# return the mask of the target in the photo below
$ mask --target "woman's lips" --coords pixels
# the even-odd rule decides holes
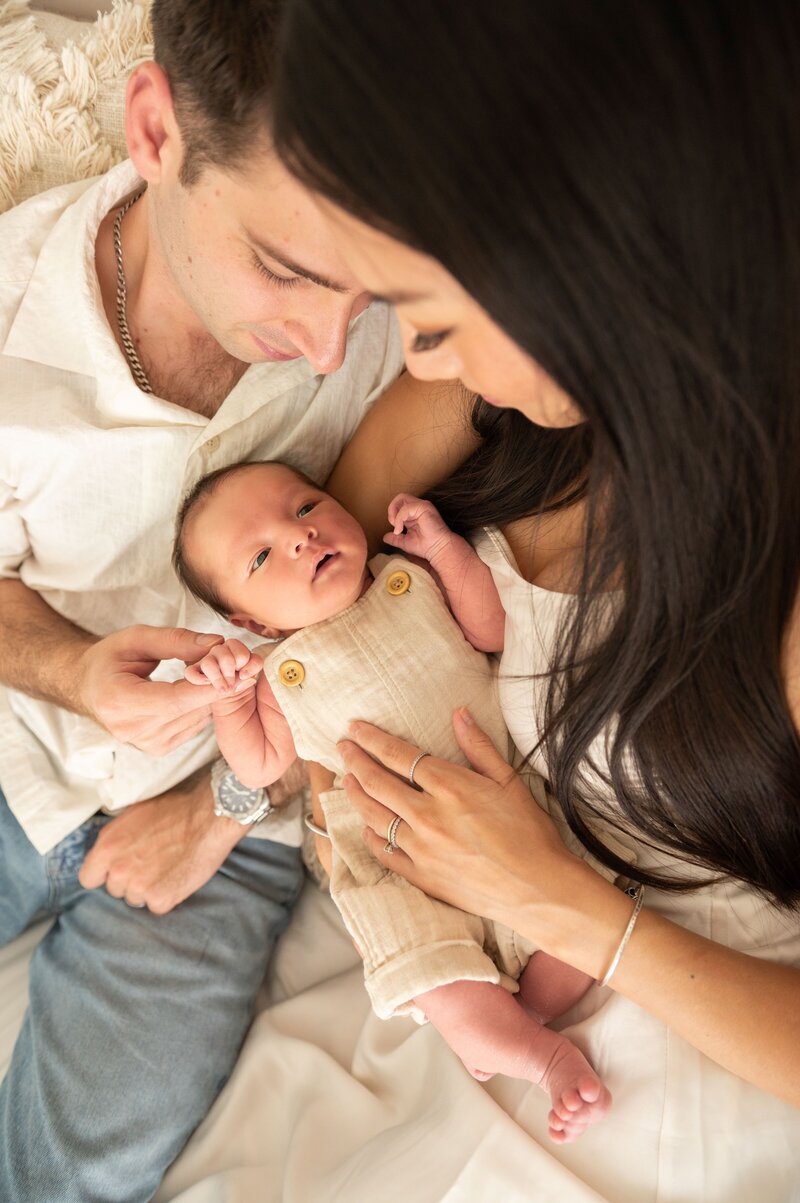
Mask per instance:
[[[289,353],[278,350],[262,340],[257,336],[251,332],[252,337],[259,350],[269,359],[277,362],[294,360],[301,357],[301,353],[297,351]]]

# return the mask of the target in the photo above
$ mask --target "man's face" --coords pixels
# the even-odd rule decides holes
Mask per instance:
[[[184,528],[183,541],[185,557],[199,574],[212,582],[237,621],[250,620],[283,634],[313,624],[344,610],[359,598],[366,582],[366,535],[355,519],[334,499],[280,464],[255,464],[220,481],[207,498],[202,499]]]
[[[204,327],[231,356],[249,363],[284,361],[305,356],[319,373],[334,372],[344,360],[349,325],[369,304],[369,296],[339,255],[325,221],[304,189],[288,174],[270,149],[255,152],[246,169],[205,168],[198,182],[186,189],[174,174],[167,173],[151,191],[152,231],[168,279]]]

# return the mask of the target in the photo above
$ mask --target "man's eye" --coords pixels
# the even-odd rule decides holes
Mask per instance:
[[[316,502],[309,502],[304,505],[299,509],[297,515],[299,519],[304,517],[315,508]]]
[[[278,274],[269,269],[263,262],[258,255],[254,254],[253,259],[254,265],[260,274],[279,287],[290,288],[294,286],[298,283],[300,278],[296,276],[290,277],[286,277]]]
[[[410,349],[412,353],[422,353],[435,349],[441,345],[451,332],[450,330],[429,333],[417,333],[411,344]]]
[[[268,557],[270,549],[262,549],[255,558],[252,564],[251,571],[254,571],[260,567],[261,567]]]

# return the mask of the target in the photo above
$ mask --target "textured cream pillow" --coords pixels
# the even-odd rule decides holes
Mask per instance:
[[[149,0],[115,0],[112,11],[98,16],[95,22],[84,22],[44,12],[32,12],[26,0],[0,0],[0,212],[28,197],[56,185],[102,173],[126,156],[123,122],[126,79],[133,65],[152,56],[152,40],[149,23]]]

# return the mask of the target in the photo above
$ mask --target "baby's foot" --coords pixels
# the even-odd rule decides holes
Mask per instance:
[[[588,1127],[602,1119],[611,1105],[611,1095],[582,1053],[566,1039],[560,1049],[555,1052],[541,1080],[541,1084],[551,1096],[552,1109],[548,1117],[549,1136],[557,1143],[569,1143],[578,1139]]]

